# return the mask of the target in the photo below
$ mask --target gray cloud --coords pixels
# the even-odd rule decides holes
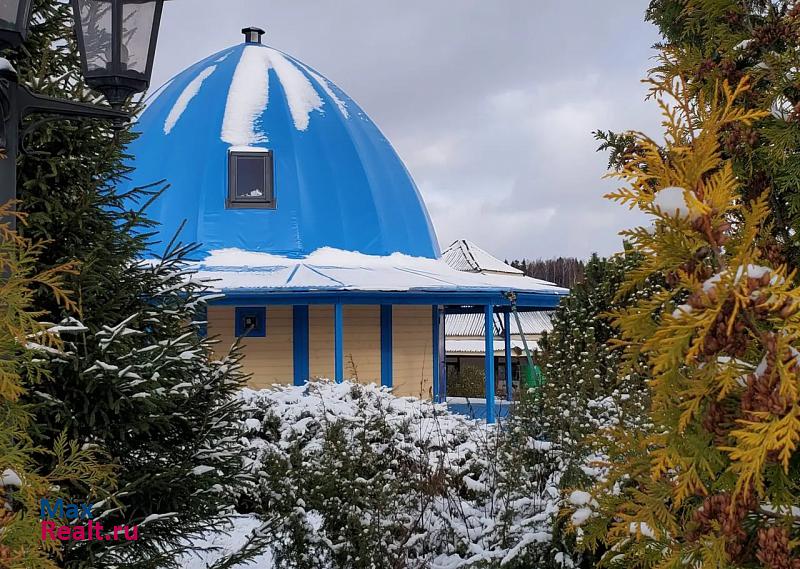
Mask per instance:
[[[637,129],[658,133],[658,115],[654,103],[644,101],[646,90],[640,82],[650,64],[657,30],[642,21],[647,0],[594,1],[510,0],[226,0],[222,10],[220,0],[177,0],[167,2],[154,75],[155,86],[199,59],[240,41],[240,28],[254,24],[268,29],[267,42],[316,68],[352,96],[381,127],[405,161],[424,196],[443,246],[457,238],[469,238],[500,257],[588,256],[591,252],[612,253],[621,247],[617,231],[641,221],[625,209],[603,201],[602,194],[615,187],[614,181],[602,180],[607,158],[595,151],[592,129]]]

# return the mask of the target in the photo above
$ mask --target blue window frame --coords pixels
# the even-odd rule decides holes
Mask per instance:
[[[266,337],[266,307],[235,307],[235,333],[236,337]]]

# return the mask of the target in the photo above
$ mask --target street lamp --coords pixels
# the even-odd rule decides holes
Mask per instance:
[[[164,0],[72,0],[72,4],[83,71],[88,85],[104,94],[112,108],[103,106],[58,99],[33,93],[28,87],[19,84],[16,72],[8,60],[0,57],[0,204],[16,198],[16,162],[20,141],[19,129],[24,118],[34,113],[58,117],[84,119],[89,118],[110,120],[121,124],[131,117],[120,109],[129,97],[146,90],[149,85]],[[27,36],[30,20],[32,0],[0,0],[0,49],[19,47]]]
[[[111,105],[118,109],[131,95],[145,91],[149,85],[164,0],[72,0],[76,31],[84,76],[88,85],[103,94]]]
[[[33,0],[0,0],[0,49],[7,47],[17,48],[26,39],[31,6]]]

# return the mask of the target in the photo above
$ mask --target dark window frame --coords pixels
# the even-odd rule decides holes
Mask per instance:
[[[231,150],[228,154],[228,189],[226,201],[226,207],[230,209],[275,209],[276,205],[273,151],[266,149],[256,151],[243,151]],[[238,179],[238,162],[239,158],[258,158],[266,161],[264,172],[264,186],[266,190],[264,197],[238,197],[236,192]]]
[[[235,338],[248,337],[258,337],[265,338],[267,333],[266,327],[266,307],[235,307]],[[248,318],[254,318],[256,321],[256,325],[248,330],[245,321]]]

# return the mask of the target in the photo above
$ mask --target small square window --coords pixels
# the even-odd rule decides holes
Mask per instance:
[[[228,208],[265,208],[269,209],[275,207],[273,163],[273,156],[271,150],[230,150],[229,155],[229,185],[227,203]]]
[[[235,333],[236,337],[266,337],[266,307],[235,307]]]

